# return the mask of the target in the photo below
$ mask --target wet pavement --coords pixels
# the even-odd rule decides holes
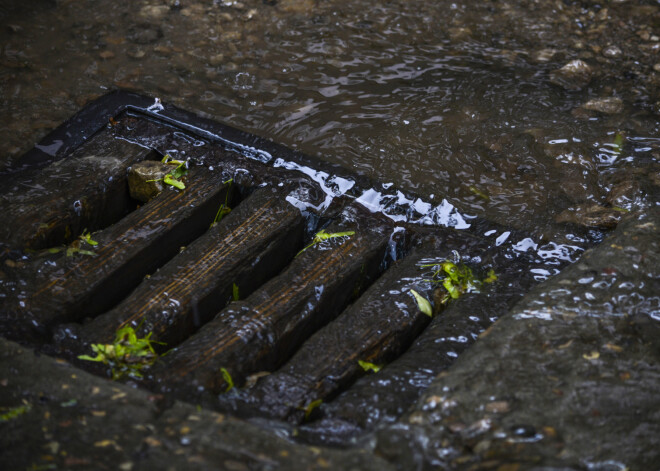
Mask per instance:
[[[610,237],[552,280],[536,287],[488,330],[458,360],[454,366],[436,378],[414,408],[400,420],[366,436],[345,450],[296,444],[258,426],[183,403],[167,403],[162,396],[93,376],[58,360],[2,340],[0,387],[2,452],[0,461],[6,469],[103,469],[103,462],[110,469],[399,469],[597,470],[652,469],[660,458],[659,401],[657,391],[660,380],[657,319],[660,315],[659,282],[657,272],[660,213],[630,214]]]
[[[0,81],[2,165],[15,161],[42,136],[93,99],[117,87],[140,92],[282,143],[440,203],[444,197],[468,214],[484,215],[507,226],[515,224],[534,232],[536,238],[566,243],[569,234],[582,235],[568,222],[606,228],[615,213],[601,214],[614,206],[629,209],[657,204],[658,136],[660,57],[659,7],[655,1],[553,1],[511,0],[494,2],[394,1],[376,7],[368,0],[283,0],[273,1],[121,0],[110,2],[41,0],[30,11],[9,0],[0,9],[5,25],[0,31]]]
[[[5,112],[0,119],[0,177],[23,163],[20,156],[49,131],[93,99],[117,87],[140,92],[297,149],[378,183],[361,201],[386,212],[390,188],[421,197],[407,202],[450,211],[465,226],[476,216],[499,226],[485,238],[485,253],[505,242],[509,250],[477,260],[506,268],[496,294],[468,295],[435,318],[403,355],[376,374],[365,375],[318,410],[319,418],[300,426],[256,419],[240,420],[105,380],[3,340],[0,371],[0,464],[9,469],[98,469],[103,462],[111,469],[373,469],[616,470],[654,469],[658,457],[660,321],[658,263],[660,124],[660,6],[654,1],[468,2],[395,1],[376,6],[370,1],[145,1],[88,2],[40,0],[29,9],[13,1],[0,1],[0,101]],[[0,269],[0,287],[9,285],[5,276],[23,262],[12,257]],[[15,200],[12,186],[0,188],[8,206]],[[397,206],[388,216],[394,220],[402,214]],[[32,238],[27,217],[23,234]],[[117,215],[133,202],[122,201]],[[203,145],[195,157],[205,158]]]

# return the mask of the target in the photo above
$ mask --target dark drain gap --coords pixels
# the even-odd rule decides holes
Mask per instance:
[[[69,325],[57,340],[68,350],[78,351],[94,343],[111,343],[117,330],[127,325],[133,326],[141,336],[151,333],[153,339],[166,344],[166,348],[174,347],[202,326],[232,298],[235,286],[244,297],[283,268],[300,248],[304,220],[299,211],[284,201],[282,191],[271,187],[257,190],[222,219],[220,223],[212,227],[148,278],[143,280],[131,294],[112,310],[88,322],[79,329]]]
[[[150,386],[189,401],[202,401],[213,407],[218,406],[214,395],[225,390],[229,384],[223,370],[229,373],[235,385],[242,385],[248,375],[264,370],[273,371],[286,361],[311,334],[325,325],[377,277],[383,265],[390,234],[385,227],[369,227],[367,221],[338,221],[328,226],[328,233],[346,232],[350,228],[356,229],[354,235],[331,238],[324,243],[314,244],[296,256],[285,270],[270,280],[244,300],[231,303],[177,349],[162,358],[150,372]]]
[[[8,336],[19,338],[48,336],[51,327],[64,322],[73,322],[105,312],[127,295],[147,274],[151,273],[173,256],[185,245],[209,228],[221,204],[233,198],[235,186],[223,185],[223,178],[220,172],[210,172],[198,166],[190,171],[188,189],[183,192],[166,189],[160,195],[108,228],[92,234],[97,246],[85,245],[85,252],[62,253],[46,260],[37,259],[24,270],[31,281],[16,298],[6,302],[0,320]]]
[[[484,288],[484,292],[467,294],[448,304],[447,308],[432,319],[424,329],[399,356],[377,373],[363,375],[329,402],[321,406],[315,420],[298,427],[298,439],[306,443],[344,446],[352,444],[358,438],[368,432],[392,423],[412,407],[423,392],[436,377],[451,367],[474,343],[480,335],[487,335],[487,330],[500,316],[509,311],[534,282],[530,276],[522,276],[530,263],[524,259],[514,260],[508,258],[496,247],[487,247],[475,240],[470,243],[464,243],[471,238],[462,233],[463,243],[451,237],[442,241],[439,249],[426,251],[426,256],[441,259],[451,256],[452,249],[465,254],[479,254],[483,266],[494,268],[499,278],[495,285]]]
[[[129,196],[127,183],[126,170],[133,163],[154,157],[153,151],[115,138],[107,132],[102,132],[65,159],[52,163],[35,174],[31,172],[16,176],[12,190],[0,196],[5,216],[13,224],[4,224],[0,230],[0,243],[3,252],[43,249],[73,242],[84,230],[94,231],[108,226],[120,219],[136,206]]]

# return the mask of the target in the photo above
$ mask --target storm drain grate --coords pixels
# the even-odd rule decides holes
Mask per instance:
[[[338,440],[399,416],[440,371],[452,363],[501,312],[505,312],[531,282],[520,276],[520,264],[486,239],[448,226],[468,226],[459,214],[446,207],[433,215],[418,213],[421,200],[407,199],[411,204],[385,205],[386,201],[403,200],[399,192],[390,198],[366,180],[239,131],[195,117],[130,94],[120,93],[102,98],[53,133],[23,159],[27,166],[3,176],[2,205],[10,222],[1,229],[3,258],[0,327],[2,335],[108,375],[107,366],[77,359],[82,354],[93,356],[92,345],[111,345],[118,331],[130,326],[139,338],[149,337],[160,358],[135,381],[169,399],[175,398],[248,417],[262,417],[305,425],[299,430],[311,440]],[[490,297],[466,295],[437,316],[442,289],[428,279],[443,260],[469,261],[480,278],[491,268],[500,278]],[[183,190],[168,185],[144,205],[129,197],[127,170],[143,161],[161,161],[164,156],[189,163]],[[442,215],[449,219],[428,227],[410,222]],[[420,297],[434,305],[435,317],[420,307]],[[372,211],[376,202],[388,210]],[[474,219],[473,228],[486,223]]]

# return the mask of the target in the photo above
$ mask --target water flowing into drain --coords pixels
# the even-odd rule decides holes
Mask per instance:
[[[156,113],[136,107],[134,95],[130,104],[114,114],[110,122],[83,145],[38,170],[18,171],[44,187],[8,203],[9,211],[40,223],[46,201],[86,201],[83,211],[68,214],[58,202],[48,209],[68,236],[44,238],[40,246],[30,241],[34,225],[27,225],[7,240],[7,275],[2,281],[1,334],[52,354],[63,355],[81,367],[118,378],[127,371],[133,380],[158,393],[247,417],[261,417],[303,426],[297,433],[309,441],[343,441],[401,415],[438,373],[452,364],[461,353],[547,271],[571,261],[583,248],[538,243],[524,234],[458,212],[448,201],[436,207],[417,198],[251,136],[165,106]],[[126,168],[136,161],[168,153],[189,162],[189,172],[180,178],[185,189],[168,188],[132,212],[96,225],[90,223],[111,195],[93,179],[107,179],[105,173],[90,169],[90,155],[103,154],[104,149],[114,149],[100,164],[112,161],[115,193],[127,199]],[[130,365],[117,365],[128,358],[115,355],[138,343],[149,349]],[[47,184],[58,168],[76,169],[64,179],[65,185]],[[55,251],[49,243],[68,244]],[[255,154],[272,156],[267,162]]]

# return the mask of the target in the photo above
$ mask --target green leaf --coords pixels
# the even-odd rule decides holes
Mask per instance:
[[[469,186],[469,190],[474,194],[478,196],[487,201],[490,201],[490,198],[488,194],[479,189],[475,186]]]
[[[97,356],[96,357],[92,357],[88,355],[79,355],[77,358],[81,360],[93,361],[98,362],[104,362],[105,358],[102,354],[97,354]]]
[[[233,178],[231,178],[226,181],[222,183],[229,186],[226,190],[224,203],[220,206],[212,223],[211,226],[212,227],[223,219],[223,217],[231,212],[231,208],[229,207],[228,202],[230,191],[231,186],[233,182]]]
[[[239,294],[239,287],[234,283],[233,282],[232,291],[232,298],[234,301],[238,301],[240,299]]]
[[[126,375],[138,378],[142,377],[141,370],[146,367],[150,366],[155,362],[158,357],[153,347],[153,344],[159,344],[164,345],[164,343],[151,340],[152,332],[143,338],[138,338],[134,328],[129,325],[122,328],[116,332],[113,344],[92,344],[91,348],[97,354],[95,358],[88,355],[81,355],[77,357],[82,360],[100,362],[111,366],[112,370],[112,379],[115,380],[119,379]]]
[[[313,401],[307,404],[308,405],[304,408],[305,416],[305,420],[308,420],[311,414],[315,408],[319,407],[322,403],[322,399],[317,399]]]
[[[178,189],[183,190],[185,189],[185,184],[181,181],[169,174],[168,174],[164,176],[163,181],[164,183],[172,186]]]
[[[90,256],[94,256],[98,255],[95,252],[87,250],[84,250],[74,246],[75,247],[71,247],[67,248],[66,252],[66,256],[69,257],[73,256],[75,254],[86,255]]]
[[[79,239],[83,241],[92,246],[97,246],[98,242],[91,239],[91,233],[84,231],[83,232],[79,237]]]
[[[456,299],[460,296],[460,292],[458,288],[456,286],[451,279],[448,278],[443,281],[443,286],[447,291],[451,297],[452,299]]]
[[[378,373],[381,369],[382,367],[373,363],[360,360],[358,360],[359,365],[363,368],[364,371],[373,371],[374,373]]]
[[[432,306],[428,300],[422,296],[417,292],[412,289],[410,291],[413,295],[421,312],[431,317],[433,316]]]
[[[0,408],[0,410],[5,410],[7,411],[0,414],[0,422],[5,422],[13,419],[28,412],[31,408],[31,404],[24,404],[19,406],[11,408]]]
[[[622,150],[625,139],[625,136],[621,133],[617,133],[615,136],[613,144],[616,148],[615,151],[618,155]]]
[[[349,231],[333,233],[328,233],[324,230],[320,230],[314,237],[311,243],[305,247],[300,251],[296,255],[296,257],[309,248],[318,243],[332,238],[343,237],[350,237],[356,233],[353,231]]]
[[[495,282],[498,278],[497,274],[495,273],[493,269],[490,269],[487,274],[487,276],[483,281],[486,283],[491,283]]]
[[[226,387],[225,392],[228,392],[234,388],[234,383],[232,378],[230,374],[226,368],[222,367],[220,370],[223,378],[227,384],[227,389]]]

